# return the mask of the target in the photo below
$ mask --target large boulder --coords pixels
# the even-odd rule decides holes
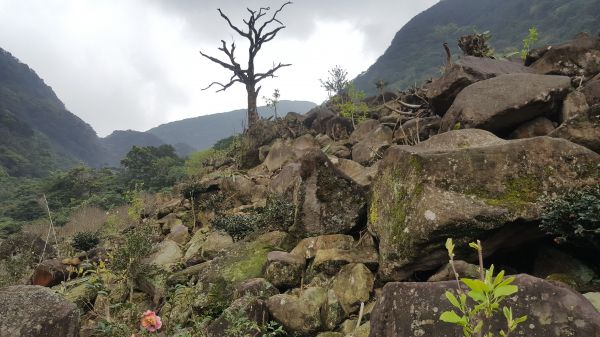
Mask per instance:
[[[568,141],[547,137],[540,137],[521,140],[504,141],[485,131],[472,129],[452,131],[434,137],[414,147],[396,146],[389,149],[380,165],[379,173],[372,186],[372,195],[369,213],[369,229],[378,237],[380,257],[380,276],[386,280],[400,280],[408,278],[416,271],[436,269],[448,260],[443,245],[446,238],[454,236],[461,245],[477,239],[483,239],[486,254],[492,254],[500,247],[507,248],[541,236],[535,221],[539,220],[541,209],[540,197],[598,182],[600,156],[592,151]]]
[[[543,74],[551,74],[571,76],[593,76],[600,72],[600,38],[585,34],[581,34],[575,39],[562,44],[546,47],[540,50],[534,51],[538,58],[531,64],[531,68],[538,73]],[[530,58],[529,62],[534,61]]]
[[[165,239],[155,248],[153,253],[145,259],[145,262],[149,264],[159,266],[168,269],[174,267],[180,261],[183,256],[183,252],[177,243],[168,239]]]
[[[543,337],[560,337],[564,336],[583,337],[600,336],[600,313],[582,296],[566,286],[525,275],[517,275],[514,284],[519,287],[518,293],[506,299],[503,304],[513,309],[513,317],[527,316],[527,320],[516,329],[514,336]],[[445,297],[445,292],[456,288],[456,281],[418,283],[409,282],[401,283],[386,283],[371,316],[371,337],[421,336],[434,337],[454,337],[462,335],[462,329],[453,324],[442,322],[439,318],[442,312],[454,309]],[[496,315],[499,319],[494,321],[494,327],[498,329],[505,328],[506,323],[500,310]]]
[[[427,97],[434,112],[440,116],[444,115],[453,102],[457,95],[466,87],[476,82],[484,80],[504,74],[519,73],[528,73],[532,72],[530,69],[520,64],[504,60],[499,60],[469,56],[463,56],[456,61],[452,65],[442,76],[426,86],[427,92]]]
[[[344,311],[349,315],[358,312],[361,303],[365,303],[369,300],[374,284],[374,276],[370,270],[364,265],[359,263],[360,264],[350,264],[343,267],[334,279],[332,287]]]
[[[196,264],[195,262],[201,262],[212,259],[222,252],[225,251],[233,245],[233,239],[229,234],[218,231],[211,231],[200,229],[194,235],[188,244],[188,247],[185,253],[184,258],[189,265]]]
[[[337,234],[333,234],[327,235],[306,238],[300,241],[290,253],[309,259],[314,258],[317,252],[321,250],[334,249],[345,249],[345,250],[353,248],[355,244],[353,237],[349,235]]]
[[[21,337],[78,337],[80,324],[79,317],[79,311],[76,305],[65,300],[51,290],[40,286],[13,286],[0,289],[0,318],[0,336]]]
[[[268,170],[272,172],[281,169],[286,163],[294,161],[303,156],[303,154],[312,149],[317,149],[321,146],[311,135],[305,135],[293,140],[277,140],[271,147],[264,163]]]
[[[552,121],[545,117],[538,117],[534,119],[525,123],[520,126],[509,135],[509,138],[513,139],[517,139],[530,138],[540,136],[545,136],[551,133],[555,128]]]
[[[329,158],[336,168],[344,174],[350,178],[358,185],[368,187],[377,171],[377,165],[375,164],[369,167],[362,166],[362,165],[352,160],[344,159],[331,156]]]
[[[513,130],[521,124],[540,116],[545,116],[551,119],[557,119],[561,107],[560,103],[567,94],[571,86],[570,78],[563,76],[554,76],[530,74],[508,74],[475,83],[462,90],[442,120],[441,129],[446,131],[457,128],[477,128],[487,130],[497,134],[504,134]]]
[[[271,187],[274,192],[284,196],[297,206],[297,216],[294,224],[289,231],[299,237],[305,237],[328,234],[343,233],[349,232],[360,223],[363,218],[366,202],[365,190],[339,171],[335,167],[323,152],[319,150],[312,150],[305,154],[298,163],[291,163],[285,166],[280,173],[272,182]]]
[[[321,314],[322,308],[326,305],[328,298],[328,293],[326,289],[318,287],[305,289],[299,296],[288,294],[281,294],[270,297],[267,301],[267,305],[270,313],[273,318],[284,326],[288,332],[298,332],[307,335],[313,334],[321,329],[323,325]]]

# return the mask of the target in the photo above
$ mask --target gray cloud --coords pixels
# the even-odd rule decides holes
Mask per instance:
[[[106,135],[116,129],[145,130],[164,122],[243,107],[245,103],[244,90],[236,86],[223,95],[201,90],[211,80],[227,80],[227,72],[197,54],[200,49],[219,57],[219,39],[239,41],[240,60],[243,60],[242,41],[219,16],[215,8],[220,7],[235,22],[240,24],[247,15],[246,7],[256,8],[267,5],[278,8],[284,1],[192,0],[56,0],[0,0],[0,46],[31,66],[57,93],[69,109],[94,127],[100,135]],[[264,82],[262,94],[267,95],[276,87],[281,89],[284,99],[304,99],[319,102],[326,97],[317,82],[333,64],[341,64],[354,76],[368,67],[386,48],[395,34],[412,16],[434,4],[437,0],[410,1],[406,0],[298,0],[280,15],[287,28],[264,49],[260,56],[260,66],[267,67],[278,61],[292,62],[295,66],[282,70],[279,78]]]

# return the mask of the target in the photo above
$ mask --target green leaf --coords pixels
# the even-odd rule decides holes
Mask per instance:
[[[518,287],[514,285],[504,285],[502,286],[496,287],[494,290],[494,297],[499,298],[497,297],[509,296],[517,292],[518,292]]]
[[[485,286],[485,285],[482,281],[475,279],[463,278],[460,280],[472,290],[482,292],[484,292]]]
[[[504,279],[505,271],[503,270],[499,272],[496,277],[493,284],[496,286],[500,284],[503,280]]]
[[[446,312],[441,313],[440,320],[448,323],[459,324],[464,323],[464,318],[459,316],[453,311],[446,311]]]
[[[503,306],[503,313],[505,317],[508,321],[512,321],[512,310],[505,306],[504,308]]]
[[[445,296],[446,294],[446,297],[452,305],[461,310],[462,312],[462,307],[459,302],[457,298],[449,291],[446,291]]]
[[[518,318],[514,321],[516,323],[514,324],[519,324],[525,322],[527,320],[527,316],[526,315]]]
[[[450,257],[453,257],[454,255],[454,246],[452,238],[447,238],[445,245],[446,248]]]
[[[478,251],[480,250],[480,246],[476,243],[475,242],[471,242],[470,244],[469,242],[469,247],[470,247]]]
[[[469,297],[475,301],[480,303],[485,301],[486,299],[486,298],[485,294],[479,291],[470,291],[468,294]]]

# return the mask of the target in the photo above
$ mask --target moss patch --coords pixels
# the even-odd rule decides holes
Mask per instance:
[[[273,250],[270,246],[259,243],[251,243],[241,259],[226,265],[223,269],[221,274],[225,280],[234,283],[252,278],[261,277],[263,273],[263,269],[267,261],[267,254]]]
[[[494,193],[489,191],[482,187],[469,190],[465,193],[467,194],[475,196],[481,199],[488,205],[508,208],[508,209],[517,211],[526,208],[530,204],[536,202],[541,194],[542,190],[542,185],[540,179],[534,175],[527,175],[521,177],[510,179],[504,184],[504,191],[500,193]]]

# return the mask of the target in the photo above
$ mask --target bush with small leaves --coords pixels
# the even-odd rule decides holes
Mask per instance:
[[[73,236],[71,246],[80,251],[87,251],[95,247],[99,244],[100,240],[100,235],[96,232],[78,232]]]
[[[540,227],[545,233],[554,237],[557,243],[568,243],[589,248],[600,249],[600,184],[592,186],[588,186],[580,189],[570,191],[556,198],[545,201]]]

